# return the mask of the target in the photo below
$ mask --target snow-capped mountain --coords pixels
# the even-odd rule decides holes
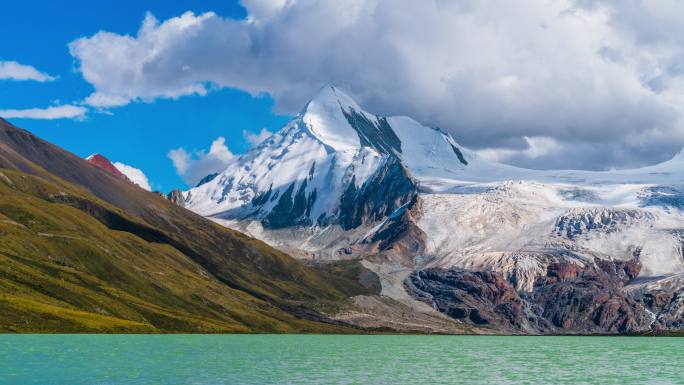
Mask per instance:
[[[302,258],[329,260],[359,258],[381,278],[383,295],[419,313],[430,314],[438,311],[460,321],[515,332],[631,332],[684,329],[684,151],[665,163],[638,169],[613,171],[529,170],[487,161],[457,143],[452,136],[440,130],[422,125],[407,117],[382,117],[369,113],[335,87],[325,87],[287,126],[245,154],[232,160],[226,170],[178,197],[188,208]],[[357,305],[368,310],[368,300]]]
[[[441,177],[456,169],[463,169],[468,163],[467,157],[449,135],[439,130],[425,127],[406,117],[379,117],[363,110],[349,97],[334,87],[326,87],[309,103],[298,116],[281,130],[255,148],[231,162],[223,173],[185,193],[187,207],[204,215],[219,218],[259,218],[268,228],[280,228],[295,225],[313,226],[339,223],[347,230],[365,222],[382,219],[410,199],[415,189],[413,177]]]
[[[543,183],[596,185],[601,184],[671,184],[684,179],[684,154],[680,153],[668,162],[640,169],[615,171],[529,170],[487,161],[461,146],[448,134],[438,129],[426,127],[407,117],[380,117],[365,111],[348,96],[334,87],[325,87],[306,106],[298,116],[278,132],[245,154],[234,159],[223,172],[210,178],[184,194],[187,207],[205,216],[221,218],[260,218],[268,227],[277,228],[292,225],[319,225],[332,223],[342,215],[340,208],[362,190],[368,190],[370,181],[387,180],[387,172],[398,173],[417,189],[427,192],[446,192],[473,184],[511,180],[532,180]],[[394,210],[375,212],[370,218],[378,219]],[[406,204],[411,195],[401,194]]]

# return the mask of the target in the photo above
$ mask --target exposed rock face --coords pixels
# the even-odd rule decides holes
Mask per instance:
[[[640,282],[627,288],[629,295],[642,303],[653,313],[652,318],[652,329],[668,331],[675,330],[681,330],[684,326],[684,275],[680,274],[674,276],[662,278],[658,278],[651,281]]]
[[[597,260],[596,265],[583,268],[575,264],[564,262],[549,265],[547,275],[537,280],[534,291],[525,299],[543,309],[540,316],[546,320],[550,321],[557,330],[584,333],[616,333],[639,332],[649,330],[651,322],[651,317],[645,307],[633,298],[626,296],[623,290],[623,286],[638,275],[640,267],[634,260],[626,262]]]
[[[657,330],[681,330],[684,326],[684,289],[680,288],[677,290],[656,292],[645,296],[641,298],[645,303],[651,307],[656,315],[654,325]]]
[[[358,133],[361,145],[373,148],[381,154],[394,155],[401,152],[401,141],[388,123],[386,118],[382,117],[374,121],[369,120],[367,116],[352,109],[347,110],[341,109],[350,126]]]
[[[650,330],[653,320],[650,310],[638,299],[623,291],[624,286],[638,275],[640,267],[636,261],[617,261],[597,260],[595,264],[582,265],[566,262],[553,263],[548,266],[546,275],[538,278],[531,292],[519,292],[501,274],[489,271],[473,272],[460,269],[430,269],[414,272],[406,282],[407,289],[417,298],[429,303],[451,317],[480,326],[485,325],[515,333],[632,333]]]
[[[425,250],[425,245],[426,235],[416,224],[421,211],[421,201],[418,195],[414,195],[413,199],[390,215],[371,236],[363,240],[360,245],[363,249],[362,255],[385,255],[405,266],[415,268],[414,256],[423,254]]]
[[[302,258],[312,260],[363,259],[382,280],[382,295],[432,312],[432,308],[406,294],[403,282],[416,269],[412,291],[437,309],[467,323],[515,333],[616,333],[682,326],[684,279],[662,287],[638,283],[665,280],[684,272],[684,184],[684,154],[671,161],[643,169],[602,172],[559,170],[527,170],[489,161],[458,144],[449,133],[420,124],[407,117],[382,117],[365,111],[339,90],[327,87],[307,105],[297,117],[264,142],[229,163],[220,175],[184,194],[188,208]],[[369,308],[383,308],[391,302],[364,301]]]
[[[500,330],[519,330],[526,329],[525,304],[516,292],[514,287],[499,274],[492,272],[471,272],[456,268],[447,270],[437,269],[430,269],[414,272],[409,278],[406,284],[408,290],[420,299],[453,318],[479,326],[487,325]]]
[[[268,215],[262,222],[264,227],[276,229],[292,226],[309,226],[312,224],[309,217],[312,206],[316,199],[316,189],[307,194],[307,178],[301,184],[295,193],[294,191],[295,185],[294,181],[279,197],[277,203]],[[270,188],[264,197],[258,196],[254,199],[266,201],[270,195]]]
[[[338,215],[341,226],[345,229],[355,228],[364,223],[370,223],[381,220],[412,200],[417,193],[416,185],[400,161],[393,157],[388,157],[383,164],[358,190],[352,180],[341,198]]]
[[[344,230],[353,230],[365,225],[374,225],[411,200],[417,189],[413,178],[416,173],[436,176],[464,168],[472,154],[462,150],[449,134],[440,130],[424,126],[407,117],[383,117],[363,111],[351,98],[333,87],[324,87],[293,120],[272,136],[240,157],[235,157],[218,176],[212,176],[185,194],[187,207],[202,215],[226,221],[243,220],[259,221],[266,230],[278,230],[289,227],[339,226]]]
[[[216,178],[219,174],[220,173],[213,173],[204,177],[197,183],[195,187],[198,187],[203,185],[211,181]]]
[[[451,144],[452,149],[461,163],[464,165],[468,165],[468,163],[461,151],[455,145]]]
[[[105,157],[99,154],[95,154],[85,158],[89,163],[114,175],[124,180],[131,181],[120,171]]]
[[[166,195],[166,198],[170,201],[182,207],[186,206],[185,205],[185,198],[183,195],[182,191],[178,189],[174,189]]]

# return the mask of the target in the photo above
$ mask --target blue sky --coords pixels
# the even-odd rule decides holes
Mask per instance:
[[[145,172],[155,188],[166,191],[197,180],[200,174],[219,171],[235,154],[244,152],[251,144],[244,132],[276,131],[325,84],[337,85],[368,111],[383,115],[405,115],[450,132],[457,142],[487,159],[529,168],[602,170],[638,167],[667,160],[684,147],[684,2],[673,0],[637,0],[621,2],[598,0],[445,1],[441,0],[293,0],[119,1],[115,2],[71,1],[54,2],[25,0],[5,2],[0,30],[0,79],[10,72],[47,81],[0,80],[0,115],[6,117],[27,115],[26,109],[37,108],[31,115],[72,117],[52,120],[10,119],[15,123],[84,157],[95,151]]]
[[[142,169],[149,179],[154,189],[165,191],[186,185],[176,172],[171,161],[167,156],[169,150],[183,146],[190,152],[207,148],[219,136],[225,137],[227,146],[235,153],[242,153],[250,146],[243,134],[244,130],[257,133],[264,127],[274,132],[290,118],[273,113],[273,100],[266,94],[257,98],[236,89],[226,88],[209,93],[205,96],[187,96],[176,99],[159,99],[148,102],[133,103],[103,112],[91,112],[83,119],[40,120],[36,119],[9,119],[12,123],[83,157],[98,151],[111,159]],[[48,82],[0,80],[0,110],[7,109],[43,108],[53,105],[79,102],[93,92],[93,88],[75,69],[75,62],[68,49],[68,43],[80,37],[92,35],[101,30],[134,35],[148,11],[160,19],[166,19],[190,11],[197,13],[212,11],[226,17],[242,19],[246,12],[237,2],[225,0],[205,1],[173,1],[169,0],[143,1],[124,0],[107,9],[102,7],[101,2],[85,1],[14,1],[3,4],[3,21],[0,25],[0,35],[5,37],[0,44],[0,61],[14,61],[29,65],[58,79]]]

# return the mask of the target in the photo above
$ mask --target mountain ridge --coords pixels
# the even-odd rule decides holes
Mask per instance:
[[[334,189],[322,195],[331,200],[322,204],[306,221],[311,225],[320,225],[318,218],[322,213],[328,218],[336,216],[337,204],[353,177],[356,190],[379,168],[384,157],[396,157],[405,168],[420,190],[435,192],[445,192],[471,184],[494,182],[509,180],[528,180],[549,183],[667,183],[684,177],[684,172],[676,167],[684,154],[684,150],[670,160],[659,164],[640,168],[612,171],[550,170],[525,169],[485,160],[457,143],[452,136],[441,129],[426,127],[407,117],[380,117],[366,112],[347,95],[333,86],[326,86],[302,110],[299,115],[272,136],[244,154],[235,158],[224,171],[205,183],[183,192],[187,207],[203,215],[223,218],[253,216],[256,209],[264,218],[275,204],[264,205],[263,198],[271,189],[270,198],[278,196],[292,185],[292,199],[310,174],[327,172],[325,182],[311,188],[311,180],[307,180],[306,196],[310,200],[314,191],[320,200],[322,188]],[[251,198],[263,206],[251,211],[247,207]],[[296,154],[298,159],[287,159],[289,153]],[[309,136],[314,142],[307,141]]]
[[[258,146],[232,161],[213,181],[183,193],[187,207],[223,225],[247,233],[306,261],[359,260],[382,280],[381,295],[411,309],[416,314],[430,315],[441,314],[473,327],[490,327],[500,332],[533,334],[673,332],[684,328],[684,305],[676,301],[684,292],[684,162],[679,155],[666,162],[637,169],[608,171],[554,170],[531,170],[488,161],[462,146],[442,130],[426,127],[407,117],[380,117],[367,112],[337,88],[327,87],[308,103],[299,115]],[[368,301],[357,301],[364,306],[371,306]]]
[[[360,108],[350,97],[331,86],[323,88],[305,107],[300,114],[281,130],[229,164],[226,170],[208,182],[184,192],[186,207],[205,215],[232,216],[259,215],[265,220],[278,205],[284,194],[292,201],[299,194],[308,202],[303,214],[307,214],[305,218],[291,218],[313,226],[339,221],[340,209],[338,202],[348,190],[359,191],[364,189],[364,183],[378,173],[391,158],[396,158],[407,171],[406,178],[410,178],[411,166],[424,167],[420,164],[406,164],[402,157],[406,150],[409,158],[416,150],[410,147],[402,149],[402,143],[407,143],[406,137],[411,137],[410,130],[419,124],[403,117],[394,117],[399,127],[409,125],[400,132],[404,137],[403,142],[386,118],[370,114]],[[435,147],[441,157],[449,157],[463,167],[467,155],[463,155],[455,141],[441,130],[424,128],[429,134],[423,145]],[[438,160],[426,166],[434,168]],[[269,227],[273,220],[263,222]]]
[[[0,127],[0,208],[0,305],[3,309],[2,324],[5,331],[77,331],[162,332],[178,331],[225,332],[285,331],[356,332],[354,328],[328,318],[322,308],[335,309],[351,295],[371,294],[372,290],[360,285],[354,276],[345,277],[347,271],[363,272],[352,263],[338,267],[338,276],[318,267],[307,266],[257,240],[213,223],[84,160],[2,120]],[[121,293],[109,299],[98,294],[98,290]]]
[[[12,193],[0,198],[0,228],[12,229],[3,265],[17,264],[40,261],[41,271],[22,270],[54,289],[46,299],[13,274],[0,275],[0,287],[21,287],[21,293],[0,298],[0,305],[38,322],[42,310],[72,327],[75,316],[82,325],[99,325],[107,330],[339,331],[393,330],[450,333],[554,334],[627,334],[677,333],[684,329],[684,210],[684,158],[679,155],[666,162],[637,169],[609,171],[531,170],[487,161],[456,142],[452,136],[439,129],[424,126],[407,117],[382,117],[366,112],[347,95],[330,86],[307,104],[301,113],[281,129],[248,152],[232,159],[224,171],[189,190],[164,197],[146,191],[0,120],[0,186]],[[99,232],[130,254],[129,246],[149,247],[149,255],[193,268],[176,270],[193,276],[184,278],[192,285],[209,277],[223,304],[217,304],[209,297],[180,297],[174,281],[162,281],[165,294],[161,298],[133,281],[148,282],[133,267],[110,278],[111,269],[85,267],[82,253],[74,260],[60,254],[59,275],[80,267],[91,281],[114,279],[113,283],[142,289],[140,301],[161,301],[175,309],[171,317],[168,308],[148,312],[105,301],[108,311],[98,316],[92,306],[103,299],[83,288],[88,304],[76,302],[71,296],[55,298],[61,287],[53,281],[52,241],[81,246],[72,225],[80,220],[93,225],[84,233],[90,242]],[[42,219],[53,226],[47,231],[30,221],[38,214],[21,202],[34,202],[46,215],[83,216],[63,223]],[[39,238],[42,254],[34,254],[20,246]],[[101,263],[110,265],[112,256],[86,248]],[[208,301],[222,309],[218,315],[200,305]],[[241,310],[228,318],[223,317],[231,306]],[[119,232],[134,237],[127,244],[118,237]],[[239,304],[226,298],[241,297]]]

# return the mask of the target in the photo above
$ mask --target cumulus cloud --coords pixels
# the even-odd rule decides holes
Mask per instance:
[[[184,148],[180,147],[180,148],[170,150],[167,155],[171,160],[176,171],[179,176],[183,176],[187,172],[190,167],[192,159],[191,154],[188,153]]]
[[[56,119],[79,119],[84,118],[88,109],[82,106],[70,105],[60,105],[58,106],[52,106],[45,108],[15,109],[8,109],[0,110],[0,117],[8,119],[17,118],[53,120]]]
[[[114,162],[113,165],[130,180],[137,185],[142,188],[146,190],[151,191],[151,186],[149,181],[147,177],[142,170],[125,164],[120,162]]]
[[[182,147],[169,151],[168,156],[172,161],[178,175],[189,185],[194,186],[204,177],[213,173],[221,172],[225,169],[228,162],[232,160],[234,156],[225,143],[225,138],[220,137],[213,141],[208,152],[204,150],[199,150],[192,153],[188,152]]]
[[[32,66],[19,63],[15,61],[0,61],[0,80],[13,80],[18,81],[31,80],[41,82],[51,81],[56,79],[56,78],[38,70]]]
[[[511,150],[521,155],[508,157],[513,161],[531,162],[538,167],[549,167],[551,154],[562,160],[552,165],[570,168],[603,168],[638,165],[663,160],[684,144],[684,27],[678,17],[684,13],[684,3],[672,0],[614,2],[583,0],[464,1],[362,0],[338,1],[288,0],[242,0],[249,16],[243,20],[227,19],[213,13],[197,15],[188,13],[161,22],[148,14],[135,36],[103,32],[71,42],[69,47],[85,79],[96,89],[85,101],[99,107],[123,105],[130,102],[205,93],[214,88],[233,87],[255,94],[268,93],[275,98],[278,111],[294,113],[325,83],[338,84],[372,112],[388,115],[403,114],[450,131],[460,143],[475,149]],[[524,151],[532,146],[528,138],[548,138],[558,144],[553,153],[532,157]]]
[[[259,144],[274,134],[265,128],[262,128],[257,134],[247,130],[243,130],[243,136],[248,143],[253,147]]]

